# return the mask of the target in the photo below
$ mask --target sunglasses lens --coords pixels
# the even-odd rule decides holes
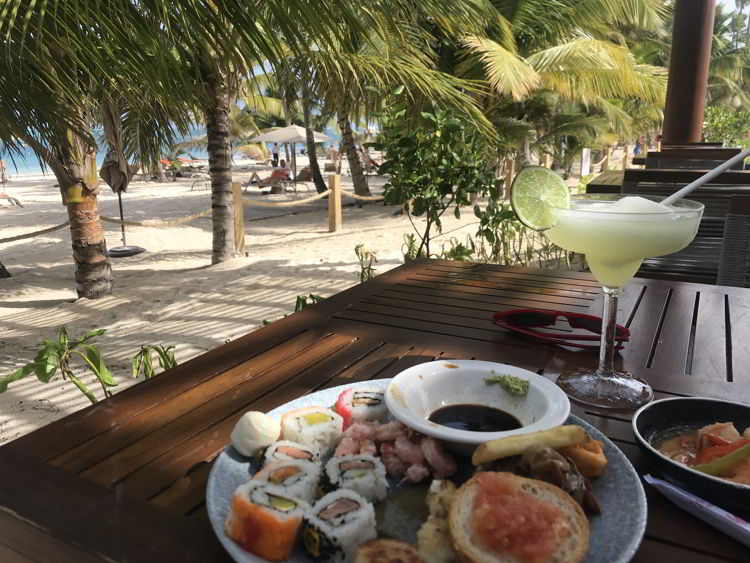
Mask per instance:
[[[527,327],[535,327],[553,325],[556,319],[556,315],[542,312],[522,312],[504,316],[505,320],[515,325]]]
[[[596,333],[601,333],[602,327],[602,323],[601,319],[593,319],[574,317],[568,317],[568,321],[571,327],[584,329]]]

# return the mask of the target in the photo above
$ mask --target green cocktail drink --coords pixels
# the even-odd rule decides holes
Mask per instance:
[[[552,242],[564,249],[584,255],[593,274],[603,286],[618,288],[624,286],[636,273],[644,258],[667,255],[685,248],[694,238],[700,221],[702,209],[698,212],[692,204],[681,201],[670,207],[663,206],[656,201],[640,197],[591,195],[571,197],[569,208],[551,208],[555,223],[544,233]]]
[[[668,207],[659,203],[662,198],[646,198],[633,196],[593,194],[578,196],[570,196],[562,180],[549,170],[532,167],[520,172],[513,184],[511,199],[517,215],[527,226],[544,232],[552,242],[566,250],[584,254],[593,274],[603,287],[604,298],[599,359],[597,370],[581,369],[560,375],[556,383],[573,399],[582,403],[602,408],[637,408],[653,399],[653,390],[644,380],[614,369],[616,315],[618,296],[622,288],[635,274],[645,258],[671,254],[685,248],[695,237],[703,212],[703,204],[687,200],[678,200]]]

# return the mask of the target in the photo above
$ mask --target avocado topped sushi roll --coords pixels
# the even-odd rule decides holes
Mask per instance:
[[[323,407],[307,407],[288,412],[283,415],[281,420],[282,434],[282,439],[294,441],[309,446],[317,447],[323,456],[331,454],[343,435],[343,419],[338,414],[331,410]]]

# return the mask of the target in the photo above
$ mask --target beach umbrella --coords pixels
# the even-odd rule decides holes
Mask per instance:
[[[100,176],[118,196],[118,201],[120,220],[124,221],[122,201],[122,193],[126,191],[133,171],[129,165],[123,151],[110,148],[99,171]],[[105,136],[109,142],[111,147],[122,147],[121,130],[119,126],[119,117],[114,112],[112,104],[105,104],[102,113]],[[132,256],[145,251],[143,247],[127,245],[125,233],[125,225],[121,222],[122,246],[113,247],[108,250],[109,257],[121,257]]]
[[[306,143],[307,140],[305,128],[296,125],[292,125],[283,128],[279,128],[259,135],[249,140],[252,142],[289,143],[293,145],[292,157],[293,159],[293,173],[296,182],[296,164],[295,147],[296,143]],[[334,142],[336,140],[320,132],[313,132],[313,136],[316,143],[329,142]]]

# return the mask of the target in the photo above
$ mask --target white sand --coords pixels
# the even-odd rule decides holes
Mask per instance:
[[[39,341],[54,338],[58,327],[65,325],[72,336],[101,327],[108,331],[98,342],[108,365],[119,381],[118,391],[142,380],[130,379],[130,359],[145,342],[176,346],[178,360],[182,362],[260,327],[264,319],[274,320],[293,310],[296,295],[313,293],[328,296],[358,283],[359,266],[353,250],[359,242],[378,253],[378,274],[402,263],[401,248],[404,234],[412,231],[407,218],[380,204],[343,208],[344,231],[329,234],[325,202],[278,211],[246,206],[246,242],[249,255],[217,266],[210,266],[211,230],[210,216],[179,227],[161,228],[127,227],[127,244],[147,247],[148,252],[132,257],[112,260],[115,280],[114,294],[98,300],[76,300],[73,262],[68,228],[36,238],[0,245],[0,259],[14,276],[0,281],[0,376],[33,359]],[[12,384],[0,397],[0,444],[90,404],[70,382],[63,382],[59,375],[45,386],[33,376]],[[50,177],[15,178],[3,191],[20,200],[24,207],[0,207],[0,239],[52,226],[67,220],[58,189]],[[190,191],[192,180],[182,179],[175,183],[133,182],[124,198],[126,220],[177,218],[210,208],[210,191]],[[459,222],[451,216],[445,219],[444,231],[464,226],[440,240],[475,232],[477,219],[468,211]],[[117,198],[104,184],[99,201],[101,215],[117,216]],[[103,223],[109,248],[122,244],[118,225]],[[303,188],[298,196],[248,196],[268,201],[307,197]],[[90,376],[84,379],[99,398],[103,394]],[[250,172],[235,173],[235,180],[243,180]],[[343,177],[344,188],[351,190],[350,178]]]

